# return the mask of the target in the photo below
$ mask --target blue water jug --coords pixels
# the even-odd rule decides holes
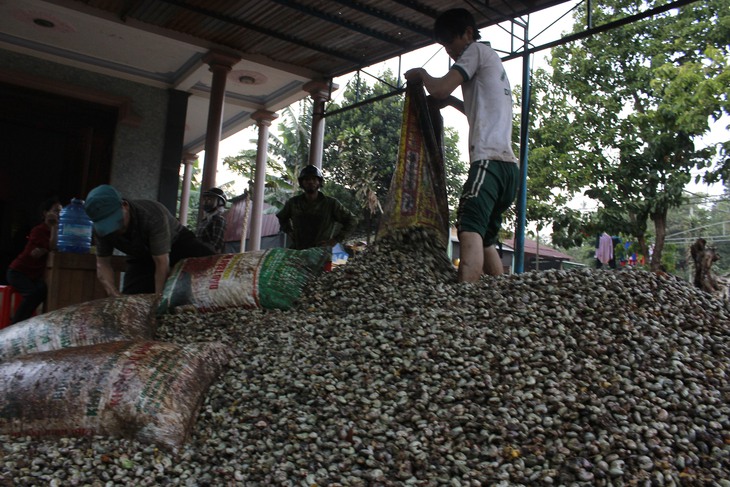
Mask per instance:
[[[84,206],[84,201],[77,198],[73,198],[68,206],[63,208],[59,217],[58,239],[57,246],[59,252],[70,253],[86,254],[90,252],[92,237],[92,223],[85,211]]]

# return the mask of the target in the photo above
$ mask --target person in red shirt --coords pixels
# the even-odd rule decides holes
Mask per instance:
[[[11,263],[7,272],[7,282],[24,298],[11,320],[12,325],[31,317],[36,308],[45,301],[47,294],[47,287],[44,276],[48,253],[56,248],[59,216],[62,208],[61,204],[55,197],[45,201],[42,206],[43,222],[35,226],[31,231],[24,249]]]

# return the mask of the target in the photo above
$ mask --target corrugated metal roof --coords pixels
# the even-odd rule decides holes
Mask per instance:
[[[325,77],[339,76],[432,43],[431,32],[434,20],[440,13],[450,8],[462,7],[474,12],[479,27],[484,27],[565,2],[565,0],[457,0],[446,2],[439,0],[238,0],[142,0],[131,2],[115,0],[76,0],[88,7],[108,12],[125,22],[136,22],[200,39],[245,55],[260,56],[272,62],[300,67]]]
[[[10,49],[55,62],[137,83],[189,93],[183,148],[184,152],[194,153],[204,149],[213,79],[210,63],[232,67],[226,78],[221,136],[225,138],[255,123],[252,115],[260,110],[275,112],[309,95],[309,81],[327,81],[432,44],[431,32],[435,18],[448,8],[463,7],[474,13],[480,28],[561,4],[568,5],[572,0],[456,0],[445,2],[437,0],[25,0],[21,2],[0,2],[0,49]],[[502,48],[499,52],[522,50],[524,43],[518,42]],[[3,67],[22,72],[22,66]],[[517,27],[516,35],[527,32]]]

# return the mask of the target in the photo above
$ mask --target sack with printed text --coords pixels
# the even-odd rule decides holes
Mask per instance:
[[[381,238],[404,229],[414,227],[423,227],[432,231],[436,235],[439,245],[445,249],[449,241],[449,219],[443,151],[443,141],[442,118],[437,108],[428,102],[422,84],[414,84],[408,83],[404,104],[398,155],[395,168],[378,230],[377,237]]]
[[[191,309],[203,312],[216,311],[234,307],[289,310],[299,297],[305,285],[314,277],[320,274],[331,257],[330,249],[317,247],[303,250],[277,248],[241,253],[188,258],[177,263],[166,282],[158,310],[160,314],[175,311]]]
[[[156,330],[156,308],[159,300],[153,293],[104,298],[69,306],[42,314],[0,330],[0,362],[24,354],[114,341],[131,340],[145,340],[154,338]]]
[[[221,343],[197,343],[184,345],[150,341],[125,341],[71,348],[25,355],[0,363],[0,434],[23,436],[88,436],[97,435],[128,438],[174,450],[183,444],[188,438],[208,388],[222,371],[229,358],[226,348]]]

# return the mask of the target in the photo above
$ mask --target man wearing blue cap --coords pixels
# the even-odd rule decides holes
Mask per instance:
[[[113,251],[117,249],[127,255],[127,268],[124,275],[123,294],[162,293],[166,279],[172,266],[183,258],[212,255],[210,248],[198,240],[193,232],[182,225],[161,202],[150,200],[124,200],[118,191],[110,185],[101,185],[91,190],[85,201],[85,211],[93,222],[96,245],[97,276],[109,296],[116,296],[120,294],[115,284],[111,258]]]

